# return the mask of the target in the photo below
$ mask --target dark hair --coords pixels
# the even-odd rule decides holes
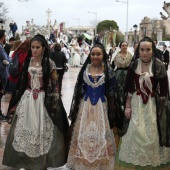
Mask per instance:
[[[5,30],[0,30],[0,40],[3,36],[4,38],[5,32]]]
[[[45,99],[47,95],[47,89],[50,76],[50,66],[49,61],[50,51],[48,47],[47,41],[46,41],[44,36],[39,34],[37,35],[35,35],[31,40],[30,44],[31,46],[32,42],[37,41],[41,43],[43,47],[45,47],[44,53],[42,59],[42,64],[41,62],[43,75],[42,79],[44,84],[45,95]],[[27,87],[28,83],[28,70],[29,64],[32,56],[32,52],[30,47],[28,53],[28,54],[26,58],[23,66],[22,75],[22,81],[19,88],[18,93],[16,96],[16,97],[13,102],[12,102],[10,106],[12,107],[13,106],[19,101],[24,92]]]
[[[55,43],[53,49],[54,47],[54,51],[61,51],[61,45],[59,43]]]
[[[77,115],[75,114],[75,110],[78,111],[78,109],[80,102],[80,98],[82,98],[82,90],[83,76],[84,72],[87,67],[87,65],[91,63],[91,53],[93,49],[98,47],[99,48],[102,50],[103,56],[104,71],[105,77],[106,93],[106,97],[108,97],[109,93],[109,70],[107,62],[108,55],[105,50],[104,46],[101,44],[98,44],[94,45],[91,49],[89,54],[87,58],[78,75],[77,81],[75,86],[74,93],[71,106],[69,118],[70,119],[73,121],[73,115]]]
[[[17,40],[13,37],[12,36],[9,40],[10,43],[10,41],[14,41]]]
[[[152,55],[153,59],[153,73],[155,78],[156,74],[156,57],[157,59],[159,55],[157,49],[153,40],[149,37],[143,37],[145,38],[141,39],[135,52],[135,57],[136,55],[135,60],[139,58],[140,54],[139,55],[140,45],[142,42],[150,42],[152,45],[153,57]],[[135,62],[134,63],[135,65]]]
[[[167,45],[164,44],[163,47],[167,48]]]
[[[121,48],[123,42],[124,44],[124,42],[127,43],[127,45],[129,44],[125,41],[121,41],[119,45],[119,48]]]

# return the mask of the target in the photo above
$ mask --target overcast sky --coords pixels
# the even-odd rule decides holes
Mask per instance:
[[[46,12],[48,8],[52,11],[51,18],[52,24],[56,18],[58,23],[62,22],[66,22],[66,27],[74,26],[78,26],[78,21],[71,18],[79,18],[79,24],[82,26],[92,26],[90,22],[95,20],[95,14],[90,14],[87,12],[97,12],[97,19],[100,21],[108,19],[108,20],[112,20],[116,21],[121,31],[126,31],[127,9],[127,3],[120,2],[116,2],[116,0],[31,0],[28,2],[18,2],[18,0],[0,0],[4,2],[8,8],[8,12],[7,16],[12,18],[17,24],[20,31],[22,30],[22,25],[28,20],[34,19],[34,23],[40,25],[45,25],[47,22],[47,14]],[[128,30],[133,27],[134,24],[137,24],[138,26],[142,19],[146,16],[153,18],[161,19],[159,13],[161,12],[165,13],[162,8],[164,0],[128,0],[128,10],[129,8],[128,17]],[[127,0],[122,1],[127,2]]]

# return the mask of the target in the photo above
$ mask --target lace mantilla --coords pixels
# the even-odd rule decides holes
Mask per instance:
[[[132,59],[132,57],[131,53],[127,51],[127,53],[125,57],[123,57],[121,56],[121,52],[118,52],[113,61],[114,61],[114,65],[118,67],[119,68],[124,68],[128,67]]]
[[[105,83],[105,76],[103,73],[102,75],[100,79],[99,79],[97,83],[95,83],[91,82],[88,75],[90,75],[89,71],[90,65],[88,65],[86,70],[83,75],[83,78],[86,83],[93,88],[96,88]]]

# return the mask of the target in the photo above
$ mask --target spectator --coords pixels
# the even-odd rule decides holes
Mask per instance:
[[[6,85],[8,76],[9,76],[8,70],[9,60],[8,56],[3,47],[6,42],[6,39],[5,30],[0,30],[0,73],[2,78],[3,86],[3,91],[0,92],[0,120],[5,120],[5,116],[2,114],[1,105],[1,100],[5,92]]]
[[[156,49],[158,54],[157,57],[159,59],[162,61],[163,61],[162,55],[163,55],[161,50],[157,48]],[[152,41],[154,42],[155,46],[157,46],[157,40]]]
[[[163,61],[165,65],[166,70],[168,70],[169,60],[169,51],[167,50],[167,46],[165,45],[163,45]]]
[[[9,39],[9,45],[7,42],[4,47],[4,48],[8,56],[10,52],[10,51],[13,46],[15,39],[16,38],[12,37]]]
[[[61,51],[61,45],[59,43],[55,43],[53,48],[54,50],[52,53],[51,59],[53,60],[56,66],[58,76],[59,76],[58,80],[59,86],[59,94],[61,95],[62,86],[62,82],[64,73],[65,69],[64,71],[64,67],[66,64],[67,60],[65,55],[63,51]]]

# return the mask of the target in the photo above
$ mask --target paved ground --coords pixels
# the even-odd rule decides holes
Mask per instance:
[[[68,72],[65,73],[63,81],[62,95],[62,99],[67,113],[69,113],[70,106],[71,104],[72,98],[74,87],[76,81],[77,75],[80,69],[80,67],[71,67],[70,65]],[[1,122],[0,129],[0,170],[17,170],[12,168],[6,167],[1,164],[4,150],[4,148],[7,136],[10,126],[5,122]],[[2,108],[3,113],[6,114],[6,113],[8,106],[9,95],[7,95],[3,97]],[[62,168],[58,169],[60,170]]]
[[[66,74],[65,72],[63,83],[63,88],[62,92],[63,96],[62,97],[65,108],[68,114],[70,107],[72,98],[74,86],[76,81],[77,75],[80,69],[80,68],[69,67],[69,70]],[[0,170],[17,170],[15,169],[3,166],[1,163],[2,161],[3,153],[6,140],[7,135],[10,127],[11,126],[4,122],[0,125]],[[8,100],[9,96],[7,95],[3,98],[2,107],[3,113],[7,113],[6,112],[8,105]],[[168,75],[170,81],[170,68],[169,66]],[[66,168],[59,168],[55,170],[64,170]],[[56,169],[52,169],[54,170]]]

